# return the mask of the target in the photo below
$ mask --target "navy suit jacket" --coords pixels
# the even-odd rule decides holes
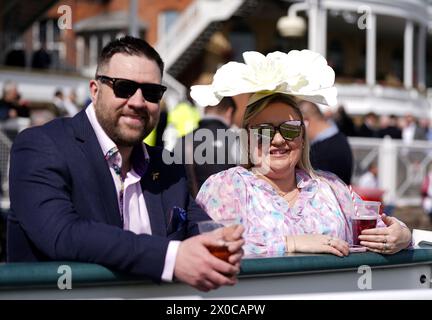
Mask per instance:
[[[196,221],[210,219],[189,195],[183,165],[165,165],[162,160],[162,153],[167,151],[160,148],[147,147],[150,158],[146,173],[140,181],[150,220],[152,235],[143,234],[137,235],[132,232],[123,230],[114,182],[96,136],[84,110],[72,118],[57,119],[43,126],[27,129],[18,135],[11,150],[10,185],[11,213],[8,218],[8,226],[7,253],[9,262],[63,260],[97,263],[119,270],[160,280],[164,265],[169,240],[181,240],[198,233]],[[186,222],[175,226],[169,221],[179,221],[170,217],[173,207],[184,208],[187,212]]]

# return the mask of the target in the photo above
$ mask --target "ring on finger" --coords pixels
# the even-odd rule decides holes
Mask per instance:
[[[386,244],[387,242],[387,235],[384,235],[384,238],[383,243]]]

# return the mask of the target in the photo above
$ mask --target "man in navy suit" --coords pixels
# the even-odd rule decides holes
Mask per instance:
[[[16,138],[11,153],[10,182],[11,213],[8,218],[8,262],[64,260],[98,263],[114,269],[163,281],[179,280],[205,291],[224,285],[235,284],[242,254],[242,226],[229,233],[228,227],[215,232],[197,235],[197,221],[210,219],[189,195],[183,166],[164,164],[161,149],[147,146],[141,142],[157,124],[160,111],[159,102],[166,88],[160,84],[163,72],[163,63],[157,52],[143,40],[126,36],[108,44],[102,51],[98,64],[95,80],[90,81],[92,104],[72,118],[57,119],[43,126],[25,130]],[[210,254],[206,247],[212,245],[225,245],[222,236],[230,236],[229,249],[232,253],[228,262],[220,260]]]

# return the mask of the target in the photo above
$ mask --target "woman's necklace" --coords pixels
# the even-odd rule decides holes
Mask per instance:
[[[282,192],[279,190],[277,190],[278,194],[288,202],[291,203],[291,201],[295,199],[297,196],[299,192],[298,188],[295,188],[295,189],[288,192]],[[290,195],[292,196],[288,197],[286,197]]]

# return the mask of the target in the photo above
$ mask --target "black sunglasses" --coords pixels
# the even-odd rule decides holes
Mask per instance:
[[[138,83],[134,81],[126,79],[116,78],[112,78],[107,76],[101,75],[97,75],[96,79],[108,85],[112,88],[114,93],[116,97],[121,98],[127,99],[134,95],[138,88],[140,88],[143,96],[147,101],[158,104],[167,88],[163,85],[151,83]]]
[[[279,126],[274,126],[271,124],[266,123],[250,126],[250,128],[257,138],[259,143],[262,143],[263,140],[272,141],[277,130],[285,140],[291,141],[300,136],[301,135],[303,123],[299,120],[292,120],[281,123]]]

